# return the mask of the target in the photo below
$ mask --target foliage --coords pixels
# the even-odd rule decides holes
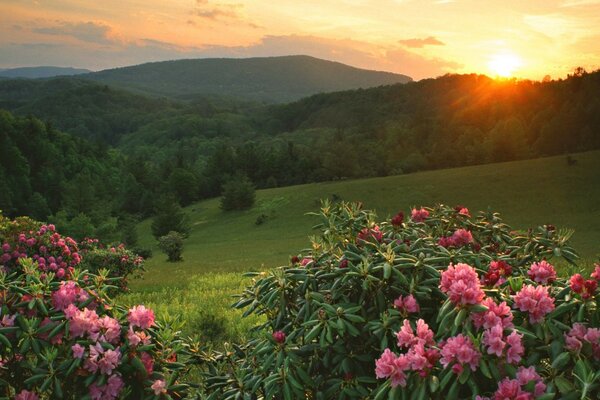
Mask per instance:
[[[144,258],[132,251],[127,249],[123,244],[116,246],[105,246],[96,239],[87,238],[79,244],[81,251],[82,258],[81,267],[97,275],[102,270],[107,270],[109,278],[120,278],[114,284],[118,286],[118,290],[122,292],[128,291],[128,283],[130,277],[140,277],[144,270]]]
[[[224,184],[221,201],[221,207],[224,211],[239,210],[243,210],[251,208],[254,204],[255,200],[255,188],[251,181],[246,176],[238,176],[233,178]]]
[[[151,227],[153,236],[157,239],[168,234],[169,232],[174,231],[186,236],[190,230],[189,218],[181,207],[173,197],[164,197],[159,203],[156,211],[156,215],[153,220]]]
[[[40,226],[30,220],[11,221],[0,218],[0,226],[3,232],[11,232],[20,237],[16,257],[3,258],[4,266],[0,272],[0,389],[4,396],[22,399],[113,399],[117,398],[142,399],[182,397],[189,387],[178,379],[181,372],[185,372],[186,347],[179,337],[177,321],[156,322],[153,311],[142,306],[135,306],[127,309],[114,304],[108,294],[120,278],[109,278],[106,269],[96,274],[81,268],[88,253],[77,256],[75,242],[69,238],[63,238],[50,227],[42,225],[35,235],[44,238],[48,230],[52,233],[45,252],[28,230],[19,231],[28,224]],[[2,248],[13,247],[14,244],[4,243]],[[52,257],[60,264],[53,267]],[[34,252],[39,257],[30,258]]]
[[[337,205],[323,204],[321,235],[312,239],[312,250],[300,257],[293,257],[289,266],[274,269],[265,274],[254,274],[254,284],[246,289],[235,306],[245,309],[245,315],[260,315],[268,318],[258,331],[258,338],[219,357],[201,358],[210,376],[206,383],[212,398],[232,398],[254,394],[268,398],[364,398],[372,394],[375,398],[457,399],[491,395],[495,398],[565,398],[596,398],[600,392],[600,315],[596,306],[600,264],[589,279],[577,275],[570,279],[558,277],[549,260],[560,256],[573,264],[578,257],[567,242],[573,232],[547,225],[524,232],[513,231],[496,213],[486,212],[472,218],[467,208],[439,206],[432,209],[413,209],[409,219],[399,214],[387,222],[376,223],[375,215],[356,204],[341,203]]]
[[[182,256],[184,241],[184,236],[178,232],[174,231],[170,231],[167,235],[161,236],[158,240],[158,245],[161,250],[168,256],[168,261],[173,262],[180,261],[182,260]]]

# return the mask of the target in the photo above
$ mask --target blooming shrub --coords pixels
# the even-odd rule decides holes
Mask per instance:
[[[130,277],[140,277],[144,270],[144,259],[137,254],[129,250],[122,244],[115,246],[105,246],[96,239],[90,239],[88,238],[79,243],[80,253],[82,256],[82,263],[81,267],[93,273],[98,273],[103,269],[109,271],[109,277],[119,277],[120,279],[116,281],[119,291],[128,291],[128,281]]]
[[[42,226],[19,233],[15,228],[37,226],[28,220],[8,221],[0,216],[0,238],[3,242],[3,254],[10,254],[10,260],[6,257],[0,273],[0,394],[17,399],[114,399],[118,398],[143,399],[159,396],[181,397],[189,386],[179,382],[179,375],[185,368],[186,347],[178,336],[176,324],[156,322],[153,312],[141,305],[127,310],[115,304],[107,294],[119,278],[111,278],[105,270],[97,274],[80,268],[85,262],[86,252],[79,256],[76,243],[68,238],[62,238],[52,226]],[[16,236],[17,243],[9,241]]]
[[[242,294],[236,306],[249,314],[265,315],[268,321],[259,327],[258,338],[217,356],[202,359],[206,366],[208,398],[225,399],[258,397],[292,399],[300,398],[451,399],[597,399],[600,395],[600,313],[597,306],[600,265],[592,273],[560,278],[553,264],[561,258],[574,265],[578,258],[568,242],[571,232],[544,226],[524,232],[515,232],[494,213],[481,213],[475,217],[464,207],[413,208],[407,222],[399,212],[390,222],[375,221],[375,215],[356,204],[323,204],[321,236],[313,238],[311,251],[292,258],[290,265],[262,273],[253,273],[255,283]]]

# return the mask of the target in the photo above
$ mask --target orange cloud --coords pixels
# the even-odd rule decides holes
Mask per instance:
[[[432,36],[425,38],[415,38],[399,40],[398,42],[403,45],[410,48],[423,48],[424,46],[431,45],[441,46],[446,45],[438,39]]]

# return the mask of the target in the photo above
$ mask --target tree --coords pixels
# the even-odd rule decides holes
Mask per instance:
[[[157,239],[167,234],[172,231],[178,232],[185,236],[189,235],[190,227],[189,218],[176,200],[171,196],[164,196],[158,203],[156,211],[156,215],[151,225],[152,234]]]
[[[176,194],[182,205],[187,205],[196,199],[198,189],[197,187],[198,183],[195,175],[188,170],[181,168],[176,168],[171,174],[169,178],[169,187],[172,192]]]
[[[168,256],[168,261],[173,262],[182,261],[183,242],[184,236],[178,232],[172,231],[166,235],[162,236],[158,239],[158,245],[161,250]]]
[[[251,208],[255,201],[255,188],[251,181],[246,176],[236,176],[223,185],[223,191],[221,201],[221,207],[224,211],[237,210],[243,210]]]

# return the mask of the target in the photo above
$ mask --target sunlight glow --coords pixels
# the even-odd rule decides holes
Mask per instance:
[[[503,77],[508,77],[512,76],[517,69],[523,65],[521,58],[517,55],[512,53],[498,53],[493,55],[488,63],[488,67],[491,72],[498,76]]]

